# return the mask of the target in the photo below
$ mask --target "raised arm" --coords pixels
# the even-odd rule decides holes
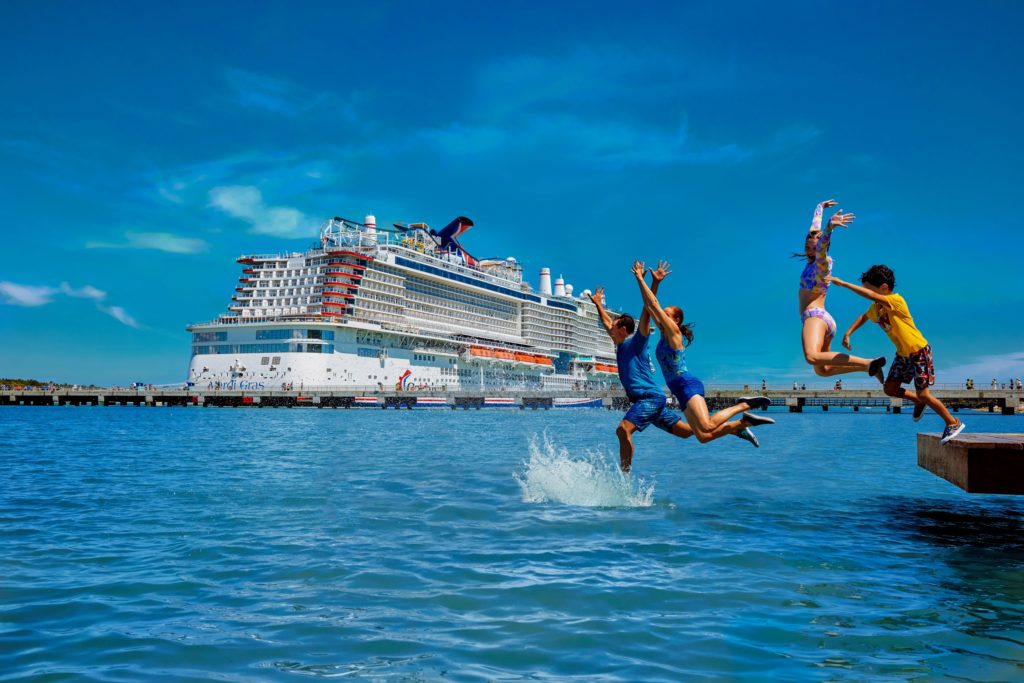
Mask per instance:
[[[610,336],[613,323],[612,319],[605,309],[602,303],[603,295],[603,287],[597,287],[594,293],[589,295],[589,297],[594,304],[596,308],[603,327]]]
[[[837,286],[847,288],[859,295],[865,298],[879,303],[888,307],[888,302],[887,297],[860,286],[852,284],[832,276],[827,276],[827,281]]]
[[[816,206],[809,231],[810,232],[821,232],[821,223],[823,215],[823,210],[836,205],[837,203],[833,198],[822,202]]]
[[[854,332],[865,324],[868,320],[866,313],[862,313],[853,322],[845,333],[842,340],[842,345],[848,350],[852,350],[851,340],[851,336]]]
[[[828,260],[828,254],[832,233],[835,227],[847,227],[855,220],[855,215],[851,213],[844,213],[841,209],[831,217],[825,227],[821,232],[815,250],[815,265],[820,278],[829,275],[830,271]],[[815,222],[819,227],[821,219],[820,211],[816,209],[815,218],[812,222],[812,231],[815,227]],[[819,208],[835,205],[834,199],[820,204]]]
[[[671,272],[669,264],[664,261],[659,261],[658,268],[651,271],[652,275],[652,283],[651,288],[652,294],[656,295],[662,280]],[[638,332],[645,337],[650,336],[650,322],[651,314],[645,304],[638,323]]]
[[[654,294],[645,281],[646,268],[643,262],[635,261],[632,271],[637,280],[644,303],[645,310],[649,312],[654,321],[667,341],[674,347],[681,345],[682,335],[674,320],[665,313]]]

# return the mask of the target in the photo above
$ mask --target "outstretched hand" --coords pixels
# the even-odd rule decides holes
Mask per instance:
[[[850,351],[852,351],[851,339],[849,334],[845,334],[841,342],[843,347]]]
[[[636,277],[639,280],[643,280],[646,270],[644,262],[637,260],[635,260],[631,271]]]
[[[842,287],[848,286],[848,283],[834,276],[829,275],[825,277],[826,282]]]
[[[603,287],[598,286],[593,293],[588,296],[595,305],[596,305],[603,300],[604,292]]]
[[[839,203],[833,199],[829,199],[821,202],[823,209],[827,209],[837,205]]]
[[[845,213],[845,215],[841,209],[829,219],[829,223],[834,227],[840,227],[847,228],[854,220],[856,216],[852,213]]]
[[[652,274],[653,282],[660,282],[671,273],[670,265],[667,261],[660,260],[657,269],[649,269]]]

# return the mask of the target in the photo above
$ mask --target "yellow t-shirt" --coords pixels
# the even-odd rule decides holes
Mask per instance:
[[[905,301],[900,294],[890,294],[885,297],[887,303],[873,302],[866,312],[868,319],[878,324],[896,346],[897,354],[906,357],[924,348],[928,343],[915,325]]]

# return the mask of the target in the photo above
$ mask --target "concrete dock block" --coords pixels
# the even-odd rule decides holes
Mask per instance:
[[[1024,495],[1024,434],[966,433],[944,445],[940,444],[940,433],[918,433],[917,438],[918,465],[923,468],[943,478],[969,493],[1011,494]]]

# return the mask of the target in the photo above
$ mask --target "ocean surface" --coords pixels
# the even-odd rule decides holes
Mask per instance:
[[[704,446],[651,429],[638,436],[633,476],[619,476],[614,428],[622,415],[600,409],[441,411],[83,407],[0,407],[0,681],[296,681],[319,677],[363,681],[846,681],[889,680],[1024,681],[1024,498],[968,495],[916,466],[915,432],[941,430],[941,421],[929,412],[922,423],[880,412],[773,413],[779,423],[760,428],[761,449],[731,437]],[[970,431],[1024,432],[1024,418],[961,412]]]

